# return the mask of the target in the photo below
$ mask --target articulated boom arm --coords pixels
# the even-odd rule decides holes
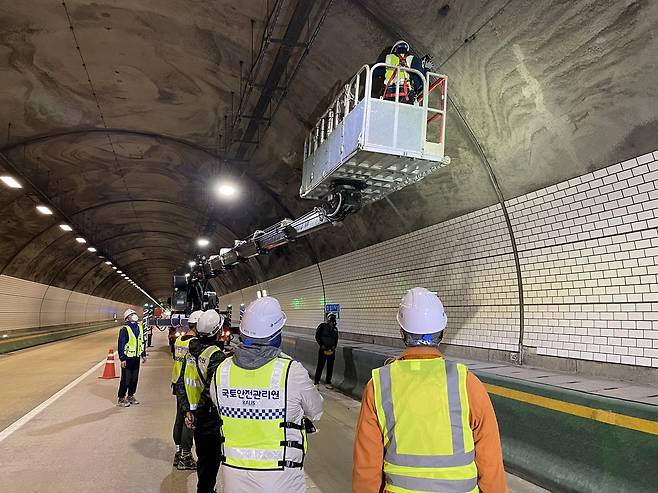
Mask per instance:
[[[361,191],[364,185],[359,182],[348,180],[335,180],[332,184],[331,191],[322,207],[316,207],[302,216],[294,220],[286,218],[264,230],[255,231],[248,239],[236,241],[233,248],[221,250],[219,255],[210,256],[207,263],[211,269],[206,269],[206,276],[214,276],[252,257],[268,253],[272,250],[304,236],[341,221],[361,208],[362,200]]]

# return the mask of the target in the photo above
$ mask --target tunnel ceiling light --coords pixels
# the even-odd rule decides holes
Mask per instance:
[[[116,266],[112,266],[112,269],[117,270],[117,267]]]
[[[210,243],[208,239],[204,238],[199,238],[197,241],[197,245],[200,247],[207,247],[209,244]]]
[[[117,273],[122,274],[122,271],[121,270],[117,270]]]
[[[192,268],[196,266],[196,262],[195,261],[192,261],[188,262],[189,267],[191,267]]]
[[[65,224],[60,224],[59,226],[63,231],[70,232],[72,231],[72,229],[69,225]]]
[[[230,183],[226,182],[221,182],[216,185],[215,190],[218,196],[225,198],[229,198],[234,196],[237,194],[237,190],[235,186]]]
[[[17,180],[10,176],[0,176],[0,181],[1,179],[3,183],[10,188],[22,188],[22,186]]]
[[[110,261],[106,261],[105,264],[108,265],[112,265],[112,262]]]
[[[82,244],[86,243],[86,240],[85,239],[81,237],[77,237],[76,240],[77,242]]]
[[[96,252],[97,251],[96,248],[92,247],[88,247],[88,251],[92,252]]]
[[[37,205],[36,208],[41,214],[47,215],[51,215],[53,214],[52,210],[48,207],[43,205]]]

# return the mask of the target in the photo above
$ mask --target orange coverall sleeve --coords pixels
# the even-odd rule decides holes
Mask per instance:
[[[467,390],[470,408],[470,426],[474,433],[475,451],[475,459],[478,471],[478,486],[481,493],[508,493],[502,458],[502,451],[497,423],[493,407],[484,386],[470,371],[467,380]],[[382,434],[377,419],[373,383],[369,381],[364,391],[354,444],[352,493],[382,493],[384,485],[383,470],[384,447]]]

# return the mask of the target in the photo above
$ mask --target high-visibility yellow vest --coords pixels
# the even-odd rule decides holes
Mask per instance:
[[[306,434],[302,423],[286,422],[286,394],[287,376],[292,360],[282,357],[277,357],[260,368],[253,370],[243,369],[233,363],[233,358],[229,358],[220,364],[215,374],[218,408],[222,424],[221,433],[223,438],[222,453],[222,463],[230,467],[254,470],[282,470],[288,468],[302,468],[306,446]],[[288,461],[286,452],[288,448],[301,449],[301,462]]]
[[[469,422],[469,404],[466,387],[467,366],[440,358],[398,360],[372,372],[378,422],[384,438],[385,452],[384,460],[385,490],[395,493],[475,493],[479,491],[477,484],[478,473],[474,458],[474,441]]]
[[[140,336],[136,337],[132,329],[129,325],[125,325],[122,327],[126,330],[128,337],[128,341],[124,347],[124,353],[126,357],[138,357],[142,355],[144,348],[144,344],[143,327],[141,323],[138,323],[139,331],[139,335]]]
[[[407,70],[397,70],[393,68],[387,67],[385,74],[385,82],[387,85],[395,87],[399,78],[400,86],[406,81],[409,82],[411,75]],[[390,54],[386,56],[385,62],[387,65],[400,66],[400,58],[394,54]],[[413,59],[413,55],[409,55],[405,57],[405,63],[406,67],[411,68]]]
[[[197,359],[188,351],[184,374],[185,389],[187,397],[191,410],[196,410],[202,393],[207,384],[207,375],[208,367],[211,356],[221,349],[215,345],[211,345],[203,350]]]
[[[187,356],[189,352],[189,345],[193,337],[188,338],[183,340],[181,336],[176,339],[174,346],[174,362],[172,370],[172,376],[171,380],[172,384],[176,384],[178,381],[185,364]]]

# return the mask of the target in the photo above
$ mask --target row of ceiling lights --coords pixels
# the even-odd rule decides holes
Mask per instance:
[[[99,254],[99,259],[105,259],[105,264],[109,266],[134,287],[140,291],[150,299],[159,305],[155,299],[150,296],[147,292],[120,270],[109,260],[104,256]],[[0,180],[7,186],[15,189],[22,188],[22,185],[14,178],[10,176],[0,176]],[[42,205],[37,205],[36,208],[38,212],[44,215],[53,215],[53,211],[48,206]],[[67,224],[59,224],[60,229],[66,232],[72,232],[73,228]],[[86,244],[87,242],[85,238],[79,236],[75,238],[77,243],[82,244]],[[92,253],[96,253],[97,249],[90,245],[87,250]]]

